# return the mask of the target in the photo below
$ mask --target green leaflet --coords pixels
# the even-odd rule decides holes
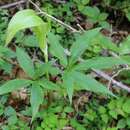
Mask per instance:
[[[130,56],[128,55],[124,55],[119,57],[121,57],[121,58],[127,62],[129,62],[126,64],[130,64]]]
[[[101,28],[97,28],[95,29],[94,29],[87,31],[78,37],[77,37],[76,41],[72,44],[72,46],[70,50],[71,54],[71,56],[69,60],[69,64],[70,66],[74,64],[77,60],[85,51],[89,46],[90,45],[92,40],[96,37],[96,34],[97,36]]]
[[[64,48],[62,47],[59,41],[58,35],[54,35],[53,33],[49,33],[48,38],[50,45],[50,52],[51,54],[59,59],[61,64],[65,66],[67,66],[67,58],[64,52]]]
[[[99,34],[95,40],[95,44],[96,43],[100,45],[104,48],[117,52],[119,52],[119,48],[111,41],[113,40],[109,38],[104,36],[105,35]]]
[[[13,79],[15,80],[11,80],[6,83],[0,87],[0,95],[2,95],[16,90],[20,89],[20,88],[29,86],[31,83],[31,81],[30,80],[20,79]]]
[[[89,75],[86,76],[85,74],[78,72],[75,71],[74,74],[75,81],[77,85],[81,87],[81,89],[85,89],[89,91],[100,93],[114,95],[108,90],[109,89],[97,81]]]
[[[90,18],[95,19],[93,21],[95,22],[98,18],[100,14],[100,10],[96,7],[94,7],[86,6],[82,12],[83,14],[88,16]]]
[[[17,47],[16,49],[16,53],[18,61],[22,69],[25,71],[27,75],[33,78],[35,74],[34,66],[32,61],[30,57],[29,57],[27,53],[24,52],[26,51],[24,51],[20,48]]]
[[[29,36],[25,36],[22,43],[25,47],[39,47],[38,40],[34,35],[27,35]]]
[[[46,79],[41,79],[43,80],[39,80],[38,83],[40,86],[46,89],[51,90],[58,90],[59,88],[59,86],[50,81]]]
[[[32,122],[36,116],[36,115],[38,112],[39,108],[43,101],[43,92],[41,87],[36,83],[34,83],[33,85],[32,83],[31,94],[30,100],[32,111]]]
[[[127,11],[126,16],[130,22],[130,12],[128,12]]]
[[[129,110],[130,104],[130,100],[129,99],[125,101],[122,107],[123,111],[129,114],[130,112],[130,108]]]
[[[93,68],[98,69],[105,69],[110,68],[116,65],[127,64],[128,62],[120,58],[110,57],[95,57],[91,59],[88,59],[82,62],[75,66],[75,70],[85,70]]]
[[[0,69],[4,70],[6,74],[7,73],[11,73],[12,71],[12,64],[11,64],[7,62],[2,59],[0,59]]]
[[[74,88],[74,84],[73,71],[69,71],[71,72],[64,72],[63,77],[63,85],[66,89],[70,102],[71,103],[72,103],[72,99]]]
[[[119,50],[120,48],[120,53],[121,55],[128,54],[130,53],[130,36],[128,36],[124,41],[120,43],[120,47]]]
[[[88,20],[94,23],[99,22],[100,25],[100,22],[104,22],[106,19],[108,15],[107,13],[103,13],[99,10],[100,9],[95,6],[94,7],[86,6],[81,12],[88,17]]]
[[[46,46],[46,35],[49,29],[49,27],[47,23],[43,22],[43,20],[39,17],[36,15],[35,11],[34,11],[30,9],[25,9],[27,10],[23,10],[16,13],[11,20],[8,26],[7,32],[6,45],[6,47],[18,31],[22,30],[23,29],[29,28],[33,28],[34,31],[38,39],[39,43],[39,45],[42,51],[44,51],[44,50]]]
[[[70,103],[72,102],[72,98],[74,89],[82,90],[86,90],[98,93],[107,94],[114,96],[112,93],[112,92],[109,91],[107,87],[102,84],[94,79],[94,78],[89,75],[86,75],[80,72],[78,72],[73,70],[69,72],[65,72],[63,75],[63,85],[66,89],[70,102]]]
[[[1,46],[0,47],[0,56],[3,56],[9,58],[14,58],[15,56],[15,51],[14,53],[11,49]]]

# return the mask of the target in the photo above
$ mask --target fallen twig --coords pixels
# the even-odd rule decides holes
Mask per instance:
[[[12,3],[6,5],[0,6],[0,9],[5,9],[16,6],[17,5],[22,4],[26,2],[25,0],[22,0]]]
[[[91,70],[96,73],[98,76],[103,78],[109,81],[110,83],[110,80],[112,84],[118,86],[118,87],[123,89],[129,92],[130,92],[130,86],[129,88],[126,84],[125,86],[122,82],[119,82],[115,80],[105,73],[99,70],[93,69]]]
[[[112,82],[112,78],[113,79],[119,75],[122,71],[126,70],[130,70],[130,68],[128,66],[127,68],[123,68],[121,69],[111,77],[111,79],[108,84],[108,88],[110,88]]]

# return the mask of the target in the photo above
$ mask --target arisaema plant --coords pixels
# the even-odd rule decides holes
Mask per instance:
[[[79,58],[83,55],[87,48],[94,42],[96,36],[96,42],[101,42],[104,47],[111,49],[117,50],[116,46],[110,42],[106,45],[102,43],[108,41],[106,38],[103,39],[99,36],[101,28],[96,28],[85,32],[77,37],[75,41],[70,48],[70,56],[65,55],[64,47],[60,43],[56,35],[52,33],[48,34],[49,30],[49,25],[45,22],[32,10],[28,9],[17,12],[15,15],[14,15],[9,24],[7,31],[7,37],[5,47],[9,44],[16,34],[18,32],[29,27],[36,36],[38,40],[39,47],[44,54],[46,63],[41,62],[33,63],[29,55],[20,47],[16,47],[16,54],[17,60],[20,66],[27,75],[29,77],[25,79],[14,79],[7,82],[0,87],[0,95],[2,95],[19,89],[23,87],[28,87],[30,91],[30,102],[32,110],[32,122],[37,115],[40,106],[43,102],[44,94],[45,91],[57,91],[57,93],[62,94],[61,89],[69,98],[71,104],[74,91],[85,90],[108,95],[114,95],[108,89],[107,87],[92,77],[88,70],[93,69],[91,68],[98,69],[105,69],[110,68],[116,65],[125,64],[129,63],[127,61],[121,58],[107,57],[95,57],[91,59],[86,59],[85,58],[83,62],[79,62]],[[47,49],[48,47],[46,37],[48,36],[49,49],[49,53],[57,60],[57,63],[62,67],[54,66],[53,62],[48,60],[48,53]],[[58,77],[59,80],[54,82],[49,79],[48,76],[55,76],[54,75]],[[46,77],[46,73],[49,75]]]

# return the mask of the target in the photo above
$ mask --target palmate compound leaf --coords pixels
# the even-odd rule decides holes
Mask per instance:
[[[20,11],[15,14],[11,20],[8,26],[7,32],[6,45],[6,47],[16,34],[18,32],[21,30],[28,28],[32,28],[32,29],[35,33],[37,38],[38,38],[39,45],[41,50],[44,52],[45,52],[45,49],[47,45],[46,44],[46,34],[47,34],[49,29],[49,25],[47,23],[43,22],[43,21],[40,17],[36,15],[35,11],[34,11],[30,9],[27,9]]]
[[[92,40],[98,35],[100,30],[102,29],[100,28],[95,28],[97,29],[93,29],[85,32],[81,35],[76,38],[76,40],[72,45],[70,50],[71,54],[71,56],[69,60],[69,64],[70,66],[74,64],[77,60],[85,51],[90,45]]]
[[[1,86],[0,87],[0,95],[2,95],[16,90],[20,89],[20,88],[29,86],[32,82],[31,80],[23,79],[13,79],[15,80],[11,80],[7,82]]]
[[[90,69],[92,68],[99,69],[107,69],[117,65],[126,64],[128,64],[128,62],[121,58],[111,57],[96,57],[89,59],[85,60],[77,65],[75,66],[75,70],[80,70],[78,71]]]
[[[102,84],[94,79],[94,78],[89,75],[86,75],[80,72],[78,72],[73,70],[70,72],[65,72],[63,75],[63,85],[66,89],[70,102],[70,103],[72,102],[72,98],[74,89],[82,90],[86,90],[98,93],[106,94],[114,96],[112,93],[112,92],[109,91],[107,87]]]
[[[36,116],[37,112],[38,112],[39,108],[43,101],[43,91],[41,87],[36,83],[33,83],[31,89],[31,95],[30,100],[32,112],[32,122]]]
[[[33,78],[35,74],[34,66],[32,61],[28,54],[22,49],[17,47],[16,49],[16,53],[18,61],[21,67],[25,72],[28,76]]]

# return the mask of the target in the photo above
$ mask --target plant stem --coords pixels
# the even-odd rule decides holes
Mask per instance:
[[[53,93],[51,91],[47,91],[47,95],[48,99],[47,107],[49,107],[52,101],[52,99]],[[48,63],[48,47],[46,43],[46,46],[44,50],[43,50],[45,61],[45,63]],[[46,76],[46,77],[49,81],[49,73],[47,71]]]
[[[45,63],[48,63],[48,47],[46,43],[46,46],[44,50],[41,51],[45,54],[44,55]],[[49,81],[49,75],[47,71],[46,76],[46,77]]]

